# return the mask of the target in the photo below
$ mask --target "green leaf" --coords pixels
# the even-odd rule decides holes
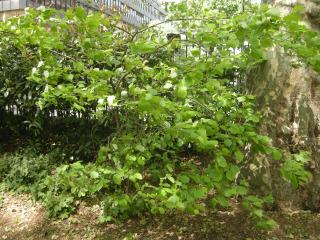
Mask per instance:
[[[113,175],[113,180],[115,184],[120,185],[121,185],[122,181],[122,175],[118,174],[114,174],[116,175]]]
[[[187,97],[188,93],[187,88],[184,84],[179,84],[181,85],[177,86],[176,91],[176,96],[181,99],[185,99]]]
[[[264,220],[260,220],[257,224],[257,228],[258,227],[265,230],[269,230],[269,231],[274,229],[277,225],[277,224],[274,220],[270,219],[267,220],[263,219]]]
[[[146,161],[145,157],[141,156],[139,158],[138,156],[137,162],[139,165],[144,166]]]
[[[78,161],[78,162],[73,163],[72,165],[72,169],[79,170],[83,170],[84,168],[85,167],[81,164],[82,163]]]
[[[265,197],[264,196],[263,201],[268,204],[272,204],[274,201],[274,199],[272,195],[269,195]]]
[[[253,214],[258,217],[262,217],[263,215],[263,211],[261,209],[257,209],[253,211]]]
[[[229,129],[229,131],[233,134],[242,134],[244,130],[245,129],[241,126],[237,125],[232,125]]]
[[[135,42],[131,44],[130,45],[130,49],[133,54],[143,54],[150,53],[156,50],[156,45],[154,43],[140,40],[140,41]]]
[[[202,188],[196,189],[195,188],[192,192],[195,199],[196,197],[196,199],[204,197],[207,193],[207,189],[203,187]]]
[[[309,162],[311,160],[310,155],[310,153],[305,151],[301,151],[297,154],[294,154],[294,157],[295,161],[299,162],[304,164]]]
[[[301,20],[301,18],[299,14],[292,12],[294,13],[291,13],[287,15],[283,18],[287,23],[293,23],[291,22],[295,23],[300,20]]]
[[[78,19],[82,20],[86,18],[87,15],[85,9],[81,7],[77,7],[75,11],[75,15],[76,15]]]
[[[90,172],[90,177],[94,179],[100,178],[98,177],[100,176],[98,172],[94,171]]]
[[[168,198],[167,203],[168,204],[166,204],[168,208],[172,208],[176,207],[179,202],[180,202],[180,198],[176,195],[172,195],[172,196]]]
[[[130,174],[129,178],[132,182],[136,182],[138,180],[142,180],[143,177],[142,177],[141,173],[135,173],[131,175]]]
[[[165,213],[165,209],[161,207],[158,208],[159,213],[163,215]]]
[[[99,218],[99,222],[102,223],[106,223],[111,221],[114,219],[110,216],[100,216]]]
[[[135,173],[134,176],[136,179],[141,180],[143,179],[142,175],[139,173]]]
[[[190,178],[186,175],[181,175],[180,174],[179,179],[182,183],[186,184],[190,182]]]
[[[126,198],[123,198],[119,200],[118,201],[119,208],[120,206],[123,210],[124,209],[128,208],[128,202]]]
[[[248,192],[248,188],[243,186],[236,186],[236,188],[237,194],[242,195],[246,195]]]
[[[90,29],[98,29],[98,28],[100,24],[100,17],[99,17],[96,15],[89,15],[87,18],[87,24]]]
[[[216,160],[218,164],[218,165],[223,168],[227,167],[228,166],[227,162],[225,158],[221,156],[219,156],[219,158],[218,156]]]
[[[234,187],[227,189],[224,191],[224,196],[228,198],[229,198],[236,195],[237,193],[237,189]]]
[[[280,150],[276,149],[275,148],[272,152],[272,158],[275,160],[281,160],[282,156],[282,154]]]
[[[223,170],[219,169],[213,169],[210,173],[210,175],[213,181],[218,182],[220,182],[223,178]]]
[[[224,146],[225,144],[228,148],[229,147],[232,145],[232,141],[230,139],[226,139],[224,142]]]
[[[241,162],[244,158],[244,154],[240,151],[237,151],[233,154],[235,154],[235,157],[237,161]]]
[[[275,8],[270,8],[266,13],[267,15],[275,17],[280,17],[281,14],[279,9]]]
[[[166,175],[167,178],[171,183],[175,183],[175,179],[169,174]]]
[[[229,169],[226,174],[226,177],[231,181],[233,181],[240,170],[238,166],[232,165]]]
[[[305,7],[304,6],[300,4],[297,4],[293,7],[292,12],[298,14],[303,14],[304,10],[305,12]]]
[[[145,151],[145,147],[143,145],[139,144],[137,145],[136,145],[135,149],[141,152],[144,152]]]
[[[191,51],[191,54],[194,56],[199,56],[200,54],[200,50],[199,49],[195,49]]]
[[[229,207],[229,203],[228,198],[227,198],[223,196],[217,196],[219,197],[215,198],[216,202],[223,207]]]

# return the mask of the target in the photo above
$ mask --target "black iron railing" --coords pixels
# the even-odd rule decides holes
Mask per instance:
[[[112,14],[114,12],[119,12],[122,16],[125,23],[135,26],[139,26],[147,23],[151,21],[156,19],[163,20],[165,16],[165,12],[157,1],[153,0],[0,0],[0,12],[16,11],[20,9],[22,10],[26,7],[34,7],[45,6],[65,10],[71,7],[82,6],[90,10],[103,11],[108,15]]]

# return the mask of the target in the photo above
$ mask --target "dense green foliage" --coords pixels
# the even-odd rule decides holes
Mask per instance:
[[[3,156],[0,162],[0,171],[1,175],[4,179],[7,186],[13,189],[21,191],[29,190],[29,186],[35,185],[41,180],[49,174],[50,166],[50,160],[48,156],[38,155],[30,149],[26,149],[21,153],[17,153],[13,155],[7,155]]]
[[[272,147],[270,139],[257,133],[260,116],[254,109],[254,97],[241,94],[241,84],[244,80],[243,74],[249,67],[264,61],[264,49],[280,44],[291,53],[295,53],[320,72],[319,45],[319,35],[300,23],[299,9],[283,19],[276,10],[264,7],[229,17],[223,12],[207,11],[205,15],[190,16],[188,7],[182,3],[174,7],[177,27],[182,28],[191,41],[178,38],[167,39],[156,25],[138,30],[123,29],[115,19],[109,19],[101,14],[88,14],[81,8],[70,10],[62,17],[51,9],[28,10],[25,16],[14,18],[0,24],[0,68],[1,72],[0,91],[0,106],[15,104],[21,106],[31,119],[31,123],[41,125],[41,119],[52,109],[72,113],[77,111],[106,125],[113,130],[113,134],[105,136],[107,144],[102,145],[96,160],[88,164],[77,162],[59,166],[53,174],[33,177],[34,171],[39,172],[40,168],[46,169],[46,157],[40,157],[39,164],[26,179],[24,171],[20,171],[15,162],[34,163],[35,158],[24,158],[12,161],[10,167],[3,167],[6,178],[17,177],[25,184],[36,183],[35,197],[42,200],[48,208],[52,216],[66,216],[75,209],[76,199],[103,196],[104,221],[116,220],[138,215],[148,211],[154,214],[163,214],[167,211],[176,209],[196,214],[211,206],[228,207],[230,198],[238,198],[257,220],[261,227],[270,228],[275,224],[265,216],[262,210],[264,202],[270,202],[270,196],[252,196],[247,178],[250,163],[256,157],[271,156],[276,160],[282,160],[281,151]],[[307,158],[294,157],[284,164],[282,171],[283,177],[297,185],[307,182],[309,176],[303,168]],[[188,55],[179,57],[177,61],[171,61],[186,44],[194,46]]]

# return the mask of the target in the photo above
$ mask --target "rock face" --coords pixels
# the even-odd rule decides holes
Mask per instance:
[[[320,211],[320,75],[315,72],[306,66],[293,67],[291,63],[293,59],[287,56],[280,47],[276,47],[267,52],[268,58],[266,62],[250,72],[246,84],[246,88],[249,93],[257,96],[257,105],[264,117],[264,120],[261,127],[261,132],[271,137],[273,141],[274,146],[281,147],[291,153],[296,153],[300,150],[306,150],[312,152],[312,160],[308,167],[313,176],[311,183],[297,190],[292,189],[289,185],[282,181],[280,176],[277,162],[267,161],[259,176],[254,181],[263,182],[265,187],[272,191],[277,203],[279,207],[301,208],[310,209],[316,211]],[[283,0],[268,1],[283,10],[284,14],[290,10],[296,3],[304,4],[306,9],[305,18],[313,27],[320,27],[320,0]]]

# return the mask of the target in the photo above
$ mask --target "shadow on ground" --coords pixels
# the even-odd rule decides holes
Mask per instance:
[[[210,212],[205,215],[192,216],[184,214],[171,214],[160,217],[147,217],[143,219],[132,219],[121,225],[109,224],[98,224],[98,218],[101,213],[100,208],[96,205],[92,206],[80,205],[78,212],[67,220],[56,220],[48,219],[45,211],[40,204],[32,201],[28,195],[14,195],[6,193],[0,193],[3,197],[0,210],[0,239],[15,240],[43,240],[47,239],[58,240],[89,240],[93,239],[102,240],[129,240],[133,239],[146,240],[224,240],[252,240],[261,239],[265,240],[290,239],[313,240],[320,239],[320,229],[318,224],[320,221],[320,215],[306,212],[298,212],[284,213],[274,212],[269,214],[279,223],[279,228],[272,232],[265,232],[256,229],[254,223],[247,214],[237,211],[220,211]]]

